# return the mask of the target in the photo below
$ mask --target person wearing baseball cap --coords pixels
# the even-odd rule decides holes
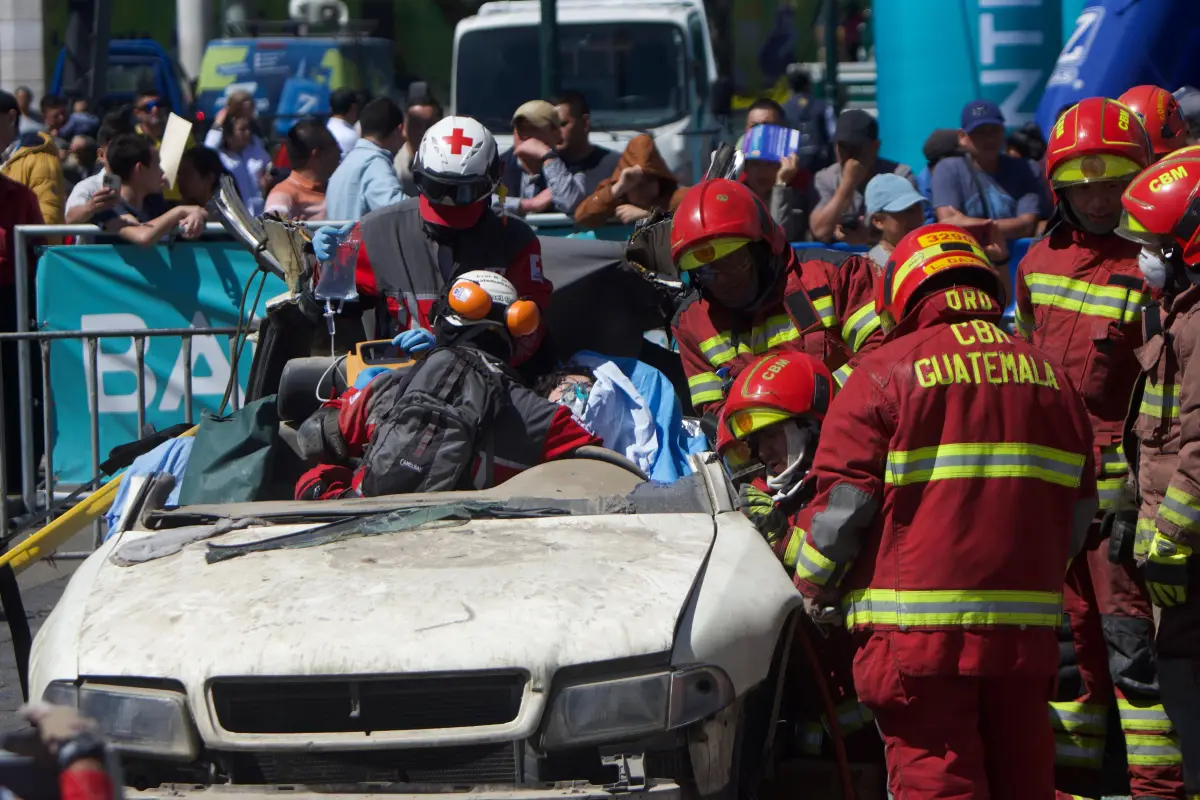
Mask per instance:
[[[884,174],[873,177],[868,183],[865,190],[866,220],[873,231],[878,231],[881,240],[868,252],[868,257],[881,268],[885,266],[893,249],[908,233],[924,224],[924,211],[925,199],[905,178],[895,174]]]
[[[895,174],[907,181],[916,190],[915,175],[907,165],[879,157],[878,124],[873,116],[861,109],[846,109],[838,118],[835,131],[837,162],[817,172],[814,178],[816,205],[809,220],[814,239],[825,242],[844,241],[853,244],[870,244],[871,230],[864,220],[865,203],[863,192],[868,182],[876,175]]]
[[[931,186],[932,201],[938,220],[966,227],[977,226],[994,219],[999,236],[1009,241],[1035,235],[1040,220],[1049,216],[1049,201],[1042,183],[1029,161],[1006,155],[1005,119],[999,105],[987,100],[973,100],[962,108],[958,140],[963,156],[946,158],[939,162],[932,173]]]
[[[557,147],[561,141],[561,120],[555,106],[546,100],[536,99],[525,102],[517,108],[512,117],[513,147],[500,156],[504,167],[502,174],[505,208],[519,214],[553,212],[553,195],[543,169],[545,162],[557,158]]]

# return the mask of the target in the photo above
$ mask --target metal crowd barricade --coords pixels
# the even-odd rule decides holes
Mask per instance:
[[[92,490],[100,488],[99,466],[104,459],[100,451],[99,386],[98,356],[102,339],[133,339],[137,361],[136,389],[137,397],[137,422],[139,431],[144,431],[146,410],[145,357],[146,340],[161,337],[182,338],[183,345],[184,389],[183,401],[184,422],[194,423],[192,363],[191,356],[192,339],[196,336],[225,335],[232,336],[238,331],[236,327],[215,328],[190,328],[113,330],[0,333],[0,343],[15,341],[23,348],[34,342],[38,344],[41,356],[43,406],[42,411],[45,481],[43,487],[44,507],[37,502],[39,490],[36,480],[35,450],[33,446],[32,413],[33,395],[22,390],[19,400],[22,422],[22,468],[23,476],[22,495],[28,512],[52,507],[56,496],[56,480],[53,456],[53,399],[50,388],[51,342],[65,340],[77,340],[83,343],[86,367],[89,416],[89,432],[93,481]],[[5,431],[0,425],[0,497],[8,498]],[[0,504],[0,541],[7,542],[12,532],[7,502]],[[102,531],[96,522],[93,545],[98,547]],[[4,398],[0,395],[0,420],[7,411]],[[88,553],[61,554],[57,557],[84,556]],[[237,342],[230,339],[231,359]],[[235,394],[231,401],[234,408],[240,403]]]
[[[94,476],[101,461],[99,429],[99,395],[97,363],[101,340],[108,338],[134,339],[137,363],[137,424],[140,432],[144,429],[146,413],[145,356],[146,340],[161,337],[182,338],[185,369],[184,406],[185,421],[193,422],[191,350],[194,336],[233,335],[237,328],[194,328],[42,332],[29,330],[32,320],[29,251],[30,238],[74,236],[90,237],[104,233],[98,226],[87,225],[23,225],[14,228],[14,254],[17,333],[0,333],[0,342],[15,342],[17,346],[18,378],[17,412],[20,420],[20,443],[5,441],[5,431],[0,429],[0,550],[13,534],[13,520],[8,503],[7,448],[20,445],[21,502],[28,514],[52,507],[56,499],[52,433],[52,399],[50,391],[50,354],[52,341],[75,340],[82,341],[88,381],[90,445]],[[41,380],[45,482],[40,486],[37,480],[33,354],[35,345],[40,353],[42,372]],[[205,227],[205,237],[229,236],[223,225],[211,223]],[[0,420],[13,410],[4,408],[5,398],[0,397]],[[303,224],[311,228],[339,222],[312,221]],[[236,408],[239,401],[235,387],[231,401]],[[98,523],[95,531],[97,542],[101,531]]]

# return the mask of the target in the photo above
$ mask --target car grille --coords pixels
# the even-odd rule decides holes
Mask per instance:
[[[211,689],[216,715],[223,729],[232,733],[274,734],[371,732],[470,727],[503,724],[513,721],[519,712],[525,679],[520,673],[495,674],[438,678],[388,679],[349,681],[343,679],[288,681],[214,681]]]
[[[512,784],[516,782],[516,744],[507,743],[384,751],[314,752],[240,752],[223,754],[233,784],[289,784],[318,785],[372,783],[376,782],[426,784]]]

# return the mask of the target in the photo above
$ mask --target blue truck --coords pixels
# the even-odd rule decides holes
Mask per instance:
[[[118,40],[109,41],[104,96],[92,99],[101,110],[133,102],[138,91],[152,87],[170,103],[172,110],[189,119],[195,111],[194,96],[190,82],[174,57],[155,40],[141,39]],[[63,86],[67,52],[65,47],[59,52],[49,92],[53,94],[71,97],[82,97],[87,93],[83,86]]]

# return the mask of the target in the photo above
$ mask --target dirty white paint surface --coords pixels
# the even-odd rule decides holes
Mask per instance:
[[[48,680],[86,676],[164,677],[184,682],[201,737],[211,745],[296,747],[296,736],[237,735],[218,730],[207,696],[207,682],[215,677],[385,675],[519,669],[530,675],[520,716],[513,724],[438,733],[407,732],[330,735],[327,745],[358,748],[407,741],[429,743],[512,739],[532,732],[540,717],[553,674],[559,667],[671,651],[676,623],[713,539],[714,522],[707,514],[662,514],[475,521],[456,526],[357,538],[319,547],[258,553],[215,564],[205,563],[205,543],[190,545],[179,554],[126,568],[105,561],[111,542],[85,563],[62,599],[73,608],[56,610],[39,635],[33,684],[39,693]],[[274,536],[306,526],[276,526],[235,532],[218,539],[224,543]]]

